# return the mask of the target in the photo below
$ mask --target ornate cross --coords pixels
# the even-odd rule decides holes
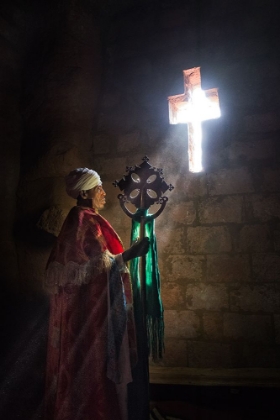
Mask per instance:
[[[149,159],[146,155],[141,164],[129,167],[126,167],[127,176],[125,174],[121,180],[117,180],[112,184],[116,187],[118,186],[123,193],[118,195],[118,199],[123,210],[129,217],[140,223],[140,240],[145,236],[145,225],[148,220],[154,219],[160,215],[164,209],[168,200],[168,198],[162,195],[169,189],[170,191],[174,188],[170,183],[169,185],[164,181],[163,170],[152,166],[148,163]],[[143,312],[145,318],[146,293],[145,276],[146,257],[144,255],[141,259],[141,293]],[[132,213],[126,206],[127,203],[131,203],[135,205],[136,209],[141,210],[142,215],[139,217],[138,212]],[[157,204],[161,207],[153,214],[148,214],[148,210],[153,204]]]
[[[118,195],[122,209],[129,217],[133,218],[135,214],[131,212],[126,206],[126,203],[133,203],[137,209],[149,210],[150,206],[156,203],[160,205],[160,208],[153,214],[149,215],[149,219],[154,219],[159,216],[164,209],[168,198],[161,194],[165,193],[169,188],[170,192],[174,187],[170,184],[169,185],[164,181],[163,170],[152,166],[148,163],[149,159],[146,155],[141,164],[130,167],[126,167],[127,175],[124,175],[122,179],[113,183],[114,187],[118,186],[124,193]]]
[[[184,79],[184,93],[182,94],[168,97],[169,105],[169,116],[170,124],[188,123],[188,142],[189,170],[192,172],[199,172],[203,170],[202,165],[202,151],[201,147],[202,139],[202,134],[201,121],[217,118],[219,118],[221,114],[219,105],[218,88],[209,89],[204,92],[201,88],[200,66],[194,68],[183,71]]]

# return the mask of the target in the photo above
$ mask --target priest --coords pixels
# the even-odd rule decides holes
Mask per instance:
[[[71,209],[64,223],[48,261],[44,288],[50,293],[50,314],[46,382],[45,420],[127,420],[127,384],[132,381],[131,370],[137,361],[137,351],[132,303],[132,294],[130,278],[126,263],[130,259],[144,255],[149,251],[149,238],[136,242],[132,247],[125,251],[119,237],[107,220],[99,214],[106,202],[106,195],[99,175],[93,170],[86,168],[76,168],[66,178],[66,192],[77,201],[77,205]]]

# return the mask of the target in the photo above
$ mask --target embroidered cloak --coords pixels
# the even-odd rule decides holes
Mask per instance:
[[[131,380],[131,368],[136,362],[137,356],[132,307],[132,296],[130,279],[125,265],[120,265],[119,256],[123,251],[123,247],[118,236],[109,223],[92,208],[73,207],[67,217],[48,261],[45,287],[51,292],[49,334],[46,380],[46,401],[45,420],[127,420],[126,403],[126,386]]]

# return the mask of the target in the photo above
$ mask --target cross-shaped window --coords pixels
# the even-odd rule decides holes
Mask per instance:
[[[184,94],[177,95],[168,97],[169,105],[169,116],[170,124],[187,123],[188,125],[188,142],[189,170],[192,172],[200,172],[203,170],[202,163],[202,131],[201,122],[210,119],[219,118],[221,114],[219,105],[218,88],[209,89],[204,92],[201,88],[201,84],[200,67],[193,68],[183,71],[184,79]]]

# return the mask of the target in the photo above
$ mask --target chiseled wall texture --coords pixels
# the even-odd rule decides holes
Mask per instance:
[[[279,54],[275,2],[217,1],[201,2],[199,8],[196,2],[162,2],[129,11],[119,16],[113,21],[106,40],[106,72],[98,122],[98,130],[94,138],[94,153],[93,166],[102,174],[108,195],[108,206],[105,214],[128,245],[130,221],[121,211],[116,197],[118,193],[110,183],[125,174],[125,167],[141,163],[142,156],[147,155],[152,165],[163,168],[166,181],[176,187],[168,194],[169,199],[165,211],[156,221],[166,329],[166,350],[162,365],[204,368],[280,367],[280,181],[279,142],[280,124],[278,87],[280,80]],[[188,172],[187,141],[187,126],[169,126],[167,96],[183,93],[183,81],[182,70],[201,66],[203,89],[218,87],[222,114],[220,119],[203,123],[203,162],[205,170],[197,175]]]
[[[26,26],[23,14],[18,9],[11,20],[10,14],[11,10],[7,7],[1,11],[0,18],[0,54],[1,58],[0,65],[0,145],[1,149],[0,158],[0,186],[2,199],[2,203],[0,211],[0,235],[1,270],[0,279],[1,283],[7,278],[11,286],[16,289],[18,276],[17,255],[13,234],[13,230],[16,211],[16,192],[19,180],[20,162],[20,149],[22,126],[22,120],[20,112],[21,80],[24,53],[26,46],[25,30]]]
[[[0,44],[1,62],[0,67],[1,83],[0,96],[2,100],[0,117],[2,146],[1,151],[1,189],[6,204],[1,208],[1,231],[0,248],[2,265],[1,272],[1,280],[12,293],[16,290],[21,293],[32,294],[42,293],[42,281],[48,256],[58,230],[70,208],[74,203],[65,193],[64,176],[76,167],[89,166],[93,134],[96,121],[96,105],[100,89],[100,80],[102,59],[101,54],[98,17],[92,3],[83,0],[57,1],[14,0],[10,2],[4,0],[0,10]]]
[[[197,367],[280,367],[280,163],[279,159],[280,105],[279,91],[280,75],[278,14],[274,0],[150,1],[123,1],[118,13],[110,14],[110,1],[104,2],[80,0],[37,1],[13,0],[1,8],[0,64],[1,134],[0,177],[2,197],[0,250],[2,258],[1,274],[13,288],[31,294],[41,292],[45,264],[59,226],[69,208],[75,203],[64,192],[63,178],[73,167],[89,165],[100,172],[107,192],[108,205],[104,213],[129,246],[130,220],[120,209],[113,181],[122,177],[126,167],[141,163],[142,156],[147,155],[152,165],[163,168],[166,181],[174,185],[165,210],[156,222],[166,328],[166,350],[162,365]],[[188,170],[186,125],[169,126],[167,96],[183,93],[183,69],[201,66],[203,89],[219,87],[222,118],[203,123],[203,173],[191,174]]]

